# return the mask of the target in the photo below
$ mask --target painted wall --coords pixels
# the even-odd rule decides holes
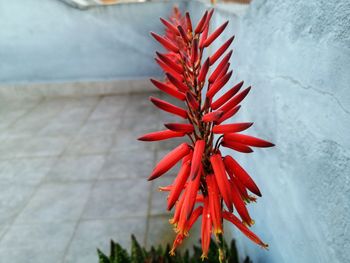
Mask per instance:
[[[157,2],[142,4],[124,4],[106,7],[98,7],[85,10],[75,9],[58,0],[43,1],[31,0],[14,0],[12,1],[0,1],[0,83],[35,82],[66,81],[131,78],[155,75],[159,74],[158,68],[153,61],[153,50],[159,47],[149,35],[150,30],[159,32],[163,30],[159,20],[160,15],[167,17],[174,3],[161,3]],[[179,3],[180,8],[187,3]]]
[[[335,1],[323,0],[316,1],[288,0],[255,0],[245,15],[237,21],[233,15],[234,23],[230,25],[228,32],[222,39],[226,39],[232,34],[236,35],[232,62],[236,81],[245,80],[246,86],[253,85],[252,90],[235,120],[240,121],[254,121],[255,125],[250,133],[276,143],[277,147],[269,149],[258,149],[248,156],[241,154],[233,153],[250,173],[261,188],[263,196],[256,204],[251,205],[250,211],[257,224],[253,228],[270,246],[270,251],[264,251],[251,244],[250,241],[235,231],[235,235],[239,238],[240,248],[243,252],[253,256],[254,262],[279,263],[342,263],[349,262],[350,254],[350,86],[350,2],[346,0]],[[219,11],[220,15],[215,16],[217,25],[232,17],[227,11]]]

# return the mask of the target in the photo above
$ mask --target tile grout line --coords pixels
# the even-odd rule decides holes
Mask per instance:
[[[49,156],[49,157],[54,158],[55,158],[55,161],[53,163],[51,168],[46,172],[45,177],[44,175],[42,179],[38,184],[38,185],[34,187],[34,189],[32,193],[27,200],[27,201],[18,211],[12,218],[12,222],[6,230],[2,234],[0,238],[0,243],[2,239],[5,236],[9,230],[14,224],[18,217],[24,209],[25,209],[32,199],[37,192],[40,187],[42,186],[45,181],[45,179],[53,167],[58,161],[59,160],[61,155],[63,154],[64,150],[63,149],[62,154]],[[39,100],[41,101],[28,112],[27,113],[33,112],[42,102],[46,100],[47,102],[47,99],[43,98],[45,99]],[[23,114],[23,116],[25,115],[27,114]],[[62,110],[60,111],[63,111],[63,107]],[[15,159],[17,158],[12,158]]]
[[[99,171],[97,172],[98,174],[94,180],[92,182],[87,199],[84,205],[80,215],[77,221],[72,235],[70,239],[67,244],[63,253],[62,263],[64,263],[67,258],[67,254],[74,238],[76,234],[79,224],[84,221],[82,218],[85,210],[87,206],[92,192],[94,188],[99,180],[105,163],[101,166],[101,167]],[[105,157],[104,163],[105,162],[107,157],[110,154],[114,144],[116,141],[116,135],[113,139],[113,140],[109,149],[103,154]],[[120,117],[119,121],[119,125],[120,125],[123,119],[126,110],[125,108],[127,107],[124,107],[122,115]],[[94,109],[95,111],[100,101],[102,101],[103,97],[108,97],[106,96],[100,96],[100,98],[99,102],[95,105]],[[128,100],[130,95],[126,94],[124,95],[119,95],[121,96],[125,96]],[[94,111],[92,111],[88,117],[90,117],[93,112]]]
[[[88,201],[89,201],[90,194],[95,184],[96,180],[97,179],[93,180],[91,185],[89,189],[89,193],[86,201],[84,205],[83,206],[81,213],[79,217],[75,222],[74,228],[73,232],[64,249],[61,262],[64,263],[66,259],[67,254],[71,244],[76,234],[78,226],[81,221],[81,218],[86,206]],[[102,100],[104,96],[98,96],[99,98],[95,105],[92,108],[86,118],[82,123],[79,130],[86,124],[89,118],[97,108],[99,104]],[[61,159],[64,154],[66,150],[66,148],[62,153],[60,157]],[[99,174],[101,170],[102,170],[103,164],[98,172]],[[72,136],[72,140],[69,142],[72,142],[74,136]]]
[[[146,222],[146,226],[145,233],[144,242],[143,242],[145,247],[147,247],[149,232],[150,226],[151,212],[152,208],[153,190],[154,182],[152,181],[151,183],[149,196],[148,203]],[[158,145],[157,146],[153,151],[153,165],[156,165],[157,160],[157,156],[159,148]],[[157,111],[158,119],[159,121],[160,117],[160,113],[161,112]],[[161,124],[158,125],[161,126]],[[158,126],[157,128],[159,128]]]

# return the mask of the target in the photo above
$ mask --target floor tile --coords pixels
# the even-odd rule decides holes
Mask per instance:
[[[126,180],[106,180],[97,182],[88,201],[87,206],[83,214],[83,219],[101,219],[118,218],[128,216],[146,216],[150,189],[150,183],[143,179],[130,179]]]
[[[0,160],[0,179],[2,183],[13,184],[36,185],[40,183],[49,171],[54,164],[57,158],[20,158],[22,159]]]
[[[53,224],[49,224],[12,226],[3,237],[0,243],[0,259],[4,259],[13,263],[48,263],[46,262],[55,263],[61,263],[63,259],[65,250],[66,247],[73,234],[75,224]]]
[[[65,154],[71,155],[92,154],[103,154],[107,153],[112,146],[114,141],[114,135],[108,135],[90,135],[88,136],[78,135],[70,142],[69,146],[65,149]]]
[[[65,182],[84,181],[88,181],[95,180],[99,175],[99,173],[105,161],[105,155],[82,155],[80,156],[64,156],[58,159],[57,161],[50,171],[45,179],[47,181]]]
[[[121,179],[130,178],[140,178],[144,179],[148,178],[150,172],[153,168],[154,158],[154,154],[149,151],[143,153],[139,151],[129,151],[125,150],[123,151],[113,152],[108,156],[103,168],[101,174],[100,178],[117,178]]]
[[[23,208],[27,203],[29,199],[35,191],[35,187],[33,186],[21,184],[11,183],[11,184],[4,182],[0,182],[0,225],[7,224],[11,224],[16,216]]]
[[[144,239],[146,223],[146,219],[141,217],[142,218],[133,218],[110,220],[97,220],[99,221],[92,220],[80,222],[69,248],[65,258],[64,263],[94,263],[98,262],[97,252],[97,248],[109,255],[110,249],[110,240],[112,239],[116,242],[120,243],[123,247],[129,250],[130,248],[130,238],[131,234],[135,235],[138,241],[142,244]]]
[[[60,184],[48,183],[41,186],[18,217],[15,222],[19,224],[38,223],[63,222],[73,222],[78,220],[82,212],[88,198],[92,183],[82,183],[76,184],[72,183],[68,184]]]

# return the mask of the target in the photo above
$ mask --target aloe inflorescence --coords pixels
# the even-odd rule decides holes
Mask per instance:
[[[150,98],[151,102],[160,109],[174,115],[185,121],[165,124],[166,129],[143,135],[139,140],[144,141],[156,141],[179,137],[188,137],[189,141],[181,144],[171,151],[158,162],[148,179],[153,180],[163,175],[180,161],[181,167],[177,176],[171,185],[160,189],[169,192],[167,203],[167,210],[175,208],[173,217],[170,221],[177,233],[170,253],[174,254],[175,250],[182,242],[189,232],[194,223],[201,217],[201,228],[202,258],[207,258],[212,234],[221,251],[220,261],[224,260],[224,249],[222,245],[223,223],[224,219],[232,223],[251,240],[262,247],[267,248],[266,244],[248,228],[254,224],[245,205],[255,200],[257,196],[261,196],[260,190],[242,166],[230,155],[223,155],[220,150],[224,147],[243,153],[253,152],[252,147],[273,147],[272,143],[252,136],[241,133],[252,126],[252,122],[225,123],[239,111],[240,104],[250,91],[251,87],[241,89],[244,85],[243,81],[232,86],[224,93],[220,92],[229,81],[232,75],[229,62],[232,54],[232,50],[228,51],[234,36],[225,41],[212,55],[205,58],[205,50],[218,38],[228,25],[228,21],[209,33],[213,10],[206,11],[194,28],[188,11],[183,17],[177,9],[169,20],[160,18],[165,27],[165,35],[150,33],[167,51],[166,53],[156,53],[156,61],[165,73],[165,81],[151,79],[152,83],[160,90],[171,97],[183,102],[183,107],[176,106],[166,101],[154,97]]]

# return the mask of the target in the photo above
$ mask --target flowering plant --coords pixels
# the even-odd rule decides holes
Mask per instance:
[[[270,147],[275,145],[267,141],[248,135],[240,133],[253,125],[249,122],[222,124],[240,110],[240,103],[250,91],[250,87],[240,91],[243,85],[243,81],[235,85],[222,95],[216,96],[229,80],[232,74],[229,61],[232,54],[232,50],[225,54],[235,37],[229,38],[214,54],[203,60],[204,50],[212,44],[228,25],[228,20],[209,35],[209,25],[214,10],[206,11],[194,29],[188,12],[183,17],[177,8],[169,21],[161,18],[161,22],[165,25],[166,32],[165,37],[152,32],[152,36],[169,52],[164,54],[157,52],[156,60],[165,73],[166,77],[165,83],[151,78],[152,83],[160,90],[184,103],[187,109],[176,106],[158,98],[150,97],[151,102],[160,109],[183,119],[188,123],[165,123],[166,130],[149,133],[138,139],[142,141],[154,141],[186,136],[190,139],[189,143],[184,142],[164,156],[155,167],[148,180],[154,180],[164,174],[181,161],[181,167],[176,178],[172,184],[160,189],[169,192],[167,203],[168,211],[175,207],[174,217],[169,221],[174,227],[177,234],[171,251],[171,255],[188,234],[193,224],[201,216],[201,228],[202,258],[206,258],[212,234],[216,237],[216,241],[221,249],[220,261],[224,261],[224,253],[222,245],[223,223],[224,219],[232,223],[251,240],[262,247],[267,249],[267,245],[248,228],[254,224],[245,205],[256,200],[255,196],[249,195],[248,191],[257,196],[261,196],[260,190],[242,166],[231,155],[223,156],[220,151],[221,146],[243,153],[253,152],[252,147]],[[210,71],[210,67],[217,63],[216,68]],[[234,207],[238,215],[234,214]],[[221,58],[220,62],[216,63]]]

